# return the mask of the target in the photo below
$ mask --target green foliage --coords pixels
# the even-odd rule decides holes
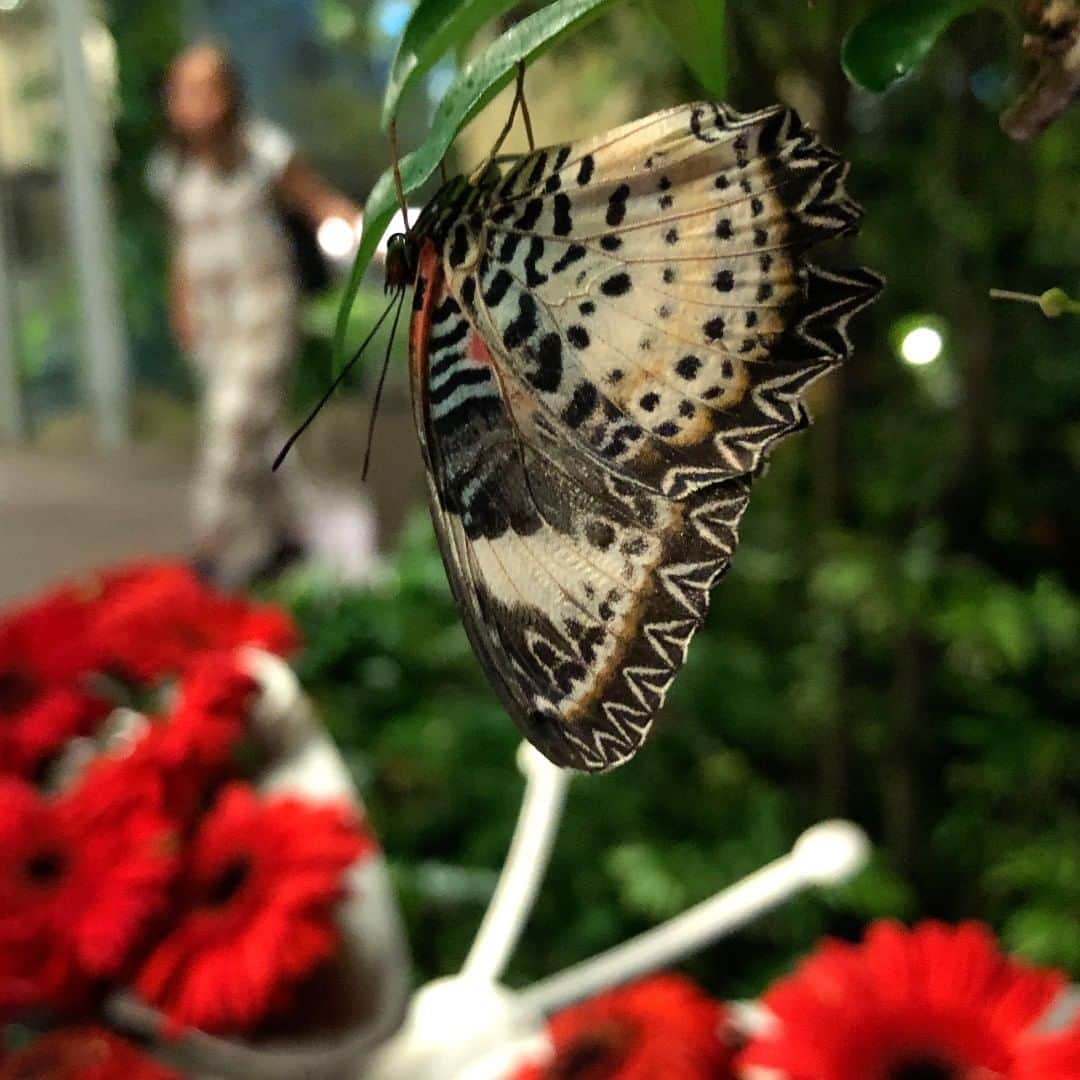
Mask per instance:
[[[1080,707],[1080,579],[1067,556],[1080,541],[1080,513],[1071,492],[1080,457],[1080,340],[1075,320],[1046,321],[989,300],[991,284],[1080,279],[1080,236],[1070,200],[1080,159],[1080,129],[1066,120],[1033,151],[1007,143],[998,128],[994,104],[968,91],[976,78],[1005,78],[983,58],[1001,53],[1000,20],[969,19],[955,25],[947,80],[908,80],[882,101],[853,98],[835,60],[855,5],[817,0],[813,13],[751,0],[730,0],[731,100],[744,107],[771,101],[778,72],[820,113],[831,142],[853,159],[852,188],[868,212],[853,258],[884,272],[891,284],[881,302],[857,323],[858,352],[841,385],[814,407],[827,422],[778,450],[748,512],[740,549],[646,751],[612,775],[574,781],[548,879],[510,975],[516,983],[544,975],[644,930],[775,857],[814,819],[841,813],[864,823],[878,846],[872,866],[850,885],[790,905],[690,963],[692,972],[726,995],[752,994],[824,932],[850,935],[882,916],[987,919],[1021,955],[1080,974],[1080,959],[1070,927],[1080,897],[1075,848],[1080,737],[1070,719]],[[468,648],[425,520],[416,519],[380,585],[343,594],[295,580],[289,599],[310,641],[300,669],[351,761],[401,887],[421,978],[456,970],[470,943],[509,841],[522,789],[513,760],[518,735],[497,705]],[[648,79],[632,80],[641,113],[668,103],[688,76],[652,50]],[[946,349],[927,369],[901,365],[895,345],[915,324],[936,326]],[[585,34],[580,48],[606,49],[608,38]],[[633,25],[633,7],[619,6],[618,19]]]
[[[421,0],[414,9],[398,45],[388,78],[382,106],[382,127],[385,132],[396,116],[399,104],[408,91],[419,84],[421,80],[444,55],[467,44],[482,27],[512,5],[513,0]]]
[[[557,41],[597,16],[611,0],[556,0],[551,4],[517,23],[462,70],[438,106],[429,135],[422,145],[400,161],[400,172],[404,193],[408,195],[422,186],[435,172],[460,129],[486,105],[513,76],[519,63],[531,60],[551,48]],[[364,209],[364,231],[344,295],[334,342],[335,369],[344,363],[347,351],[346,339],[351,305],[379,240],[390,222],[396,207],[396,195],[392,170],[386,170],[371,190]]]
[[[844,42],[842,58],[845,71],[854,82],[871,91],[881,92],[916,68],[926,57],[942,34],[960,17],[984,5],[986,0],[889,0],[856,25]]]
[[[153,372],[176,382],[180,380],[178,359],[166,329],[165,279],[167,258],[164,214],[151,197],[145,181],[145,164],[163,133],[159,93],[159,81],[181,42],[181,6],[147,3],[142,0],[110,0],[105,9],[109,30],[116,42],[119,82],[117,96],[119,107],[114,129],[118,152],[113,176],[119,223],[118,248],[125,317],[132,343],[137,376]]]
[[[515,24],[464,67],[440,103],[425,142],[400,160],[401,185],[406,196],[422,187],[435,172],[459,132],[511,79],[519,62],[529,62],[596,18],[613,0],[555,0]],[[383,101],[382,120],[384,130],[393,121],[403,97],[447,52],[463,50],[482,26],[511,5],[507,0],[471,0],[467,4],[443,0],[420,0],[409,19],[393,62]],[[723,95],[727,76],[724,0],[671,0],[663,4],[649,0],[650,6],[686,63],[709,94]],[[392,217],[398,203],[392,170],[387,169],[372,188],[364,210],[365,230],[342,300],[334,343],[334,367],[338,370],[347,357],[349,312],[378,242]]]
[[[723,98],[727,88],[726,0],[647,0],[647,5],[683,60],[694,74],[708,95],[718,99]]]
[[[985,58],[1004,54],[1002,20],[965,18],[952,28],[932,78],[904,80],[882,99],[851,94],[837,62],[841,34],[866,7],[846,0],[816,0],[813,10],[777,0],[728,0],[730,101],[747,109],[784,96],[798,105],[852,161],[851,187],[868,212],[854,249],[821,257],[867,262],[890,279],[884,298],[855,324],[857,357],[813,406],[822,424],[779,448],[748,512],[741,546],[647,750],[613,775],[574,781],[550,873],[510,976],[516,983],[544,975],[645,929],[778,855],[814,819],[843,813],[865,824],[878,847],[872,866],[851,885],[792,904],[693,961],[690,969],[723,995],[751,995],[824,932],[851,935],[875,916],[985,918],[1018,953],[1080,975],[1074,920],[1080,897],[1076,851],[1080,692],[1080,508],[1073,493],[1080,460],[1080,323],[990,302],[991,285],[1036,289],[1057,281],[1074,297],[1080,277],[1080,221],[1075,213],[1075,178],[1080,170],[1080,116],[1065,117],[1030,149],[1008,143],[996,124],[1008,72]],[[381,582],[367,589],[341,591],[300,576],[280,587],[307,636],[299,670],[348,758],[390,857],[422,978],[460,966],[504,857],[522,791],[513,756],[519,738],[482,677],[455,611],[426,517],[409,527]],[[159,295],[160,218],[151,218],[140,169],[156,133],[157,104],[148,84],[175,46],[176,5],[112,0],[108,17],[120,44],[123,152],[117,175],[125,281]],[[686,66],[650,39],[644,5],[624,4],[573,40],[574,57],[608,55],[618,26],[619,64],[590,64],[587,87],[557,51],[551,59],[565,83],[549,92],[588,105],[620,94],[641,114],[696,92]],[[600,6],[548,5],[519,23],[535,36],[495,42],[497,63],[478,55],[438,114],[433,141],[405,161],[410,191],[429,178],[462,123],[512,75],[516,58],[550,46],[553,12],[591,17]],[[355,338],[369,325],[379,297],[357,285],[395,200],[388,175],[372,191],[364,248],[338,319],[333,295],[310,308],[308,330],[316,340]],[[463,20],[450,38],[413,36],[414,67],[397,66],[400,102],[440,52],[462,53],[477,27]],[[947,21],[884,42],[868,79],[916,64]],[[900,365],[894,343],[914,324],[940,327],[947,348],[927,369]],[[321,390],[325,368],[313,366],[306,398]]]

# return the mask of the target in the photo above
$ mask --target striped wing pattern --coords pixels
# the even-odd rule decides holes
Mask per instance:
[[[416,228],[422,240],[411,340],[414,406],[431,482],[431,504],[445,562],[474,647],[507,708],[529,740],[557,764],[596,772],[616,766],[639,749],[707,611],[710,591],[728,566],[753,479],[772,443],[808,422],[801,398],[808,384],[850,354],[846,323],[881,287],[872,273],[824,271],[803,261],[808,246],[854,228],[861,213],[843,188],[848,166],[782,107],[744,116],[721,105],[696,104],[663,111],[582,143],[546,148],[449,183],[434,199]]]

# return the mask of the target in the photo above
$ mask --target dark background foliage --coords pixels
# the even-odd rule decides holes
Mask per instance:
[[[814,393],[815,428],[779,448],[747,514],[741,547],[648,750],[611,776],[575,781],[549,875],[510,977],[517,982],[544,975],[651,926],[783,852],[806,826],[824,816],[847,815],[865,825],[878,846],[872,868],[847,888],[796,902],[695,959],[688,967],[723,995],[751,995],[824,932],[852,935],[876,915],[988,919],[1012,950],[1080,975],[1079,737],[1075,723],[1080,697],[1080,507],[1074,488],[1080,456],[1080,319],[1046,320],[1037,308],[993,304],[987,290],[1080,286],[1080,113],[1066,114],[1035,143],[1017,145],[1000,132],[997,116],[1018,87],[1018,27],[990,8],[965,15],[939,40],[916,73],[878,97],[852,86],[840,64],[843,37],[876,5],[848,0],[730,0],[716,57],[730,59],[727,98],[744,109],[782,99],[800,108],[853,163],[851,186],[868,211],[861,237],[825,258],[858,259],[888,276],[889,290],[856,327],[857,353],[845,372]],[[452,606],[425,516],[406,528],[383,583],[366,590],[334,591],[303,575],[280,588],[307,635],[299,669],[348,755],[395,870],[421,975],[448,973],[461,962],[504,854],[522,789],[512,762],[517,736],[481,677]],[[617,4],[550,54],[563,82],[541,89],[534,111],[552,96],[630,94],[639,113],[702,93],[696,74],[678,58],[678,33],[656,34],[666,5]],[[108,10],[121,55],[120,198],[127,277],[154,322],[159,248],[134,165],[154,135],[144,91],[173,45],[165,0],[112,0]],[[900,364],[895,347],[906,326],[930,318],[945,333],[940,361],[921,369]],[[616,48],[621,62],[589,85],[573,79],[584,59]],[[360,176],[337,176],[361,195],[373,178],[369,160]],[[360,106],[367,129],[377,127],[378,101]],[[502,28],[541,5],[524,5],[500,16]],[[312,355],[325,373],[327,325]],[[365,34],[342,46],[367,51]]]

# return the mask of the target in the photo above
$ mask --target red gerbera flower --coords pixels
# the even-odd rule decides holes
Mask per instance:
[[[72,590],[62,589],[0,617],[0,773],[33,777],[69,738],[90,731],[107,710],[107,703],[84,690],[84,679],[93,668],[92,652],[87,633],[89,614],[86,603]]]
[[[73,687],[61,686],[36,691],[23,707],[7,713],[0,706],[0,775],[14,775],[30,779],[38,777],[44,767],[62,748],[69,739],[91,732],[110,709],[106,702]]]
[[[91,765],[89,772],[103,785],[138,789],[148,786],[161,790],[168,814],[183,824],[202,811],[211,790],[228,777],[234,764],[235,752],[246,731],[249,709],[258,684],[239,664],[236,654],[209,654],[193,664],[181,685],[175,709],[166,717],[152,718],[148,727],[123,751],[103,757]]]
[[[660,1077],[670,1080],[723,1080],[734,1075],[731,1071],[732,1050],[722,1034],[727,1019],[722,1006],[708,997],[689,980],[665,973],[602,994],[591,1000],[555,1015],[548,1024],[554,1054],[548,1062],[528,1065],[519,1070],[514,1080],[650,1080]]]
[[[1030,968],[1002,954],[988,928],[972,922],[953,927],[927,921],[910,930],[890,921],[872,924],[861,946],[826,941],[793,975],[776,983],[762,1000],[778,1021],[775,1028],[754,1040],[739,1059],[740,1066],[770,1067],[791,1080],[995,1080],[1008,1077],[1029,1030],[1047,1009],[1064,984],[1060,974]]]
[[[1061,1034],[1038,1038],[1025,1045],[1018,1054],[1009,1080],[1080,1080],[1080,1022],[1076,1022],[1072,1028]]]
[[[0,1063],[0,1080],[180,1080],[179,1075],[141,1053],[134,1046],[105,1029],[96,1027],[77,1027],[50,1032]]]
[[[174,1027],[191,1026],[214,1032],[249,1030],[288,998],[288,992],[338,949],[338,935],[332,911],[344,892],[344,870],[373,845],[342,806],[313,806],[291,796],[260,802],[248,786],[235,783],[224,790],[214,810],[204,819],[192,844],[185,876],[183,908],[173,931],[154,948],[135,982],[139,994],[168,1014]]]
[[[152,920],[163,910],[175,865],[171,826],[144,793],[110,790],[90,782],[64,798],[48,801],[23,781],[0,778],[0,1016],[15,1009],[42,1006],[62,1008],[75,1004],[96,980],[119,975]]]
[[[192,661],[207,652],[249,644],[284,654],[295,648],[299,637],[288,615],[275,608],[255,606],[243,599],[227,597],[208,588],[186,565],[162,563],[127,567],[104,574],[93,629],[94,645],[107,669],[135,682],[146,683],[185,672]]]

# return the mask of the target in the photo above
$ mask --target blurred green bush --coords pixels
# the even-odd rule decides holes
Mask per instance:
[[[720,994],[750,995],[823,932],[851,934],[877,914],[987,918],[1018,953],[1079,975],[1080,831],[1080,504],[1074,494],[1080,455],[1080,320],[1046,321],[1037,309],[994,305],[986,294],[994,286],[1032,291],[1080,285],[1080,114],[1064,115],[1036,145],[1017,146],[1001,135],[996,118],[1015,89],[1016,30],[990,10],[914,26],[920,36],[897,47],[912,66],[934,45],[931,60],[879,97],[851,87],[840,64],[841,44],[851,27],[880,6],[855,0],[817,0],[812,8],[778,0],[728,0],[728,98],[745,110],[785,99],[853,161],[851,188],[868,210],[862,234],[847,253],[884,273],[891,284],[879,304],[857,323],[857,356],[816,398],[817,427],[778,449],[747,515],[742,545],[648,749],[611,776],[575,781],[548,880],[510,976],[519,982],[549,973],[652,925],[779,854],[812,820],[843,813],[865,824],[879,847],[873,867],[849,887],[795,903],[693,961],[691,968]],[[296,613],[308,641],[299,669],[350,760],[395,870],[421,976],[450,972],[462,961],[505,853],[522,789],[512,760],[518,737],[480,675],[454,609],[425,516],[409,527],[382,583],[364,590],[330,590],[310,575],[291,578],[277,593]],[[619,53],[609,89],[633,95],[641,113],[703,92],[675,51],[679,37],[652,33],[654,12],[620,3],[550,55],[556,77],[530,90],[533,110],[574,93],[583,56]],[[943,334],[942,356],[924,368],[902,364],[896,351],[905,329],[928,321]],[[123,67],[139,46],[138,25],[115,18]],[[313,340],[325,340],[333,300],[312,315]]]

